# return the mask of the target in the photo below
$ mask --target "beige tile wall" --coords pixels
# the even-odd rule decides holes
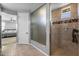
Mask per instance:
[[[78,55],[79,53],[78,52],[78,48],[79,46],[76,44],[72,42],[72,32],[73,28],[78,28],[78,22],[74,22],[70,23],[66,23],[60,24],[55,24],[53,25],[52,23],[51,30],[51,51],[52,51],[56,50],[54,49],[61,48],[68,52],[69,51],[73,52],[72,53],[72,55]],[[59,21],[61,16],[61,8],[58,9],[57,9],[53,11],[52,12],[52,21]],[[72,3],[72,4],[67,5],[67,6],[71,6],[71,18],[77,18],[77,4]],[[67,7],[65,6],[63,7],[62,8],[63,8]],[[55,18],[55,19],[54,20],[54,18]],[[53,53],[54,52],[52,52],[52,53]]]

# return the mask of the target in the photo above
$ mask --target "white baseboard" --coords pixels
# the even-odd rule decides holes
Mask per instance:
[[[32,46],[42,53],[47,56],[50,56],[48,55],[40,49],[34,45],[32,44],[31,43]]]

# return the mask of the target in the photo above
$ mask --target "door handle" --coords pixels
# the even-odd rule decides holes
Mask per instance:
[[[27,31],[26,34],[29,34]]]

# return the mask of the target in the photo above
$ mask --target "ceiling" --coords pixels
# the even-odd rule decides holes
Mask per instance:
[[[38,8],[44,4],[45,3],[2,3],[2,6],[7,9],[14,11],[21,12],[33,12],[34,11]]]
[[[2,3],[2,6],[7,9],[10,10],[20,12],[32,12],[36,10],[38,8],[44,4],[45,3]],[[54,10],[65,5],[70,4],[68,3],[52,3],[51,5],[51,9]]]

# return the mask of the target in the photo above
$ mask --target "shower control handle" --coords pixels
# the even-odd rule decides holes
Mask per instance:
[[[72,42],[78,44],[78,40],[77,35],[79,31],[77,29],[73,29],[72,34]]]

